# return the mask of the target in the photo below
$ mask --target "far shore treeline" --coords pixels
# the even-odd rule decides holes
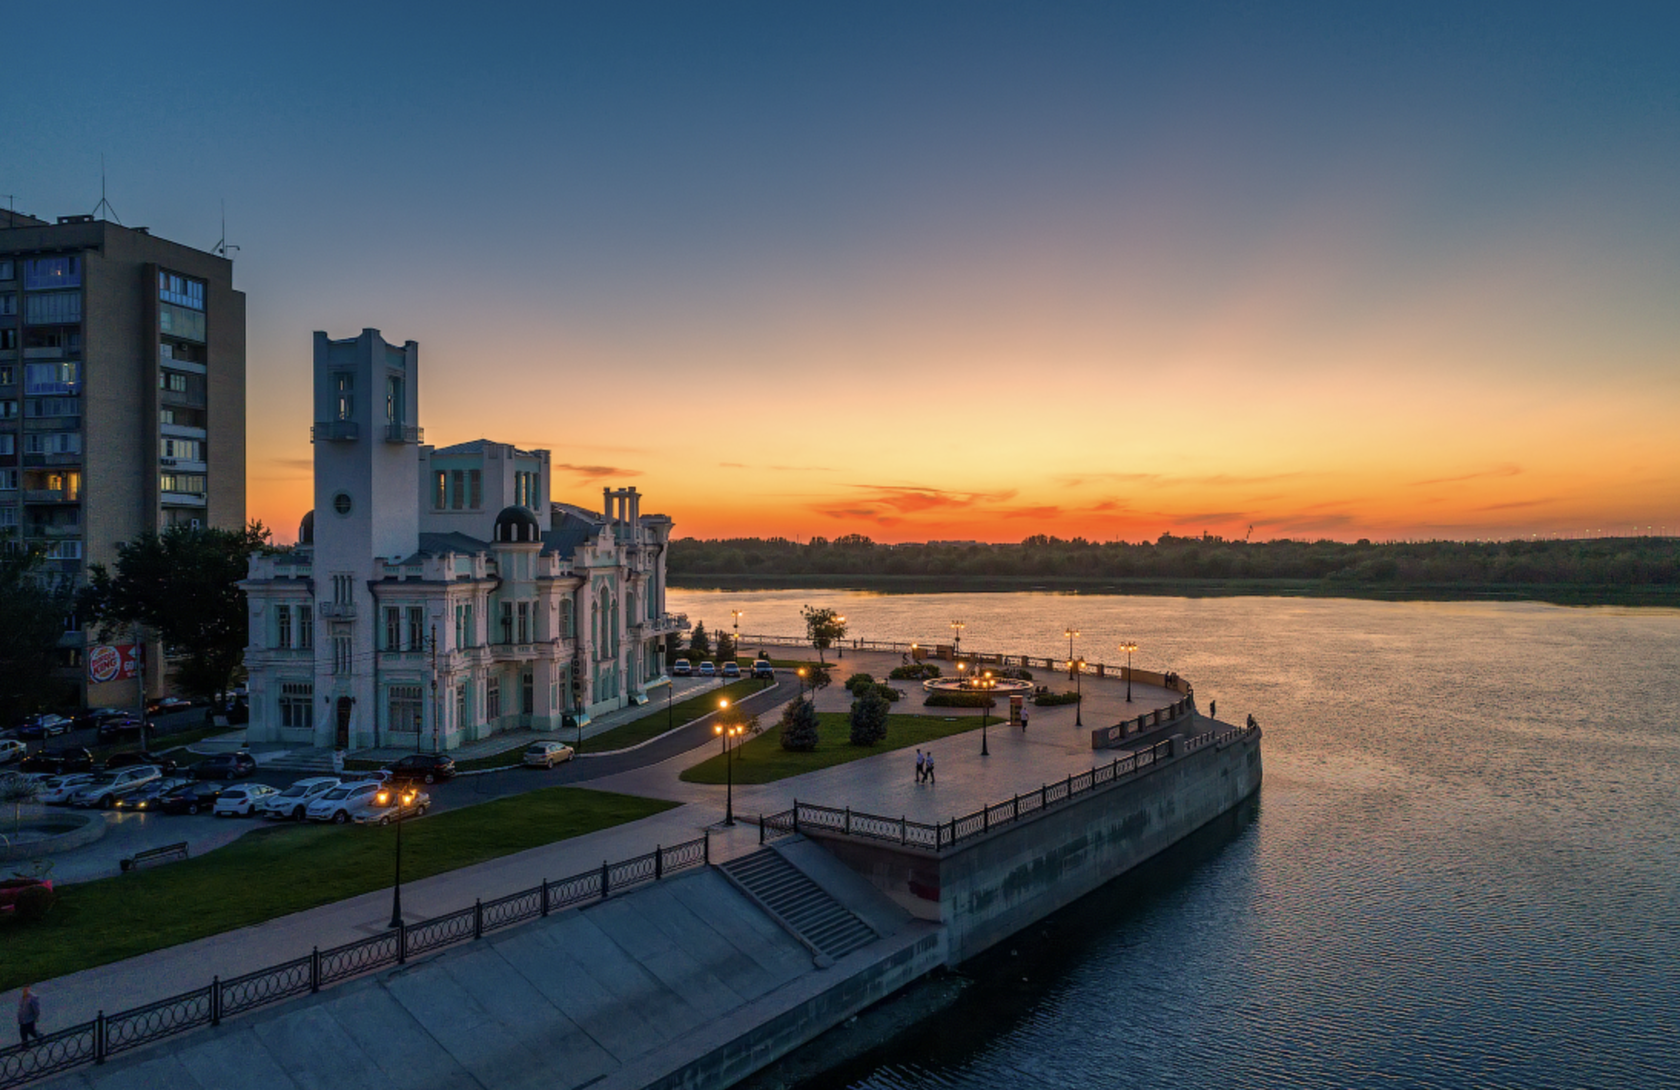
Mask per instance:
[[[1100,542],[1035,535],[1017,544],[946,543],[883,545],[859,535],[799,542],[783,538],[677,539],[670,546],[669,571],[674,585],[743,588],[806,584],[915,591],[1009,589],[1039,586],[1148,593],[1321,594],[1385,597],[1507,597],[1569,602],[1606,602],[1680,605],[1680,538],[1652,537],[1486,542],[1437,541],[1388,543],[1285,540],[1258,542],[1165,534],[1152,543]]]

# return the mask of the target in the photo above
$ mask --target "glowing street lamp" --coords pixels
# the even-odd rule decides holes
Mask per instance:
[[[843,659],[843,636],[836,637],[835,644],[837,652],[837,658]],[[846,621],[845,616],[836,616],[835,621],[840,625],[844,625]]]
[[[1074,658],[1074,639],[1081,634],[1076,630],[1069,627],[1064,634],[1067,638],[1069,643],[1069,649],[1070,671],[1071,669],[1071,663]],[[1074,679],[1070,672],[1070,680]]]
[[[1082,677],[1084,661],[1080,659],[1069,659],[1069,667],[1071,676],[1076,680],[1076,727],[1082,727]]]
[[[1131,681],[1132,672],[1131,661],[1131,656],[1137,650],[1138,646],[1134,641],[1125,641],[1120,644],[1118,649],[1127,655],[1127,665],[1126,669],[1127,679],[1127,689],[1126,702],[1132,702]]]
[[[960,656],[960,643],[963,629],[967,626],[960,620],[952,620],[950,626],[954,632],[953,658]]]
[[[417,796],[417,790],[409,790],[386,788],[379,791],[374,798],[379,806],[393,806],[393,800],[400,800],[396,817],[395,868],[393,891],[393,907],[390,925],[391,929],[399,929],[403,925],[400,893],[401,881],[401,837],[402,827],[406,819],[405,811],[409,810]]]
[[[731,610],[733,621],[733,638],[732,647],[733,653],[737,658],[739,655],[739,623],[740,617],[744,615],[744,611],[738,610]]]
[[[735,825],[732,803],[732,769],[733,753],[738,744],[732,742],[744,733],[745,727],[739,724],[732,725],[714,724],[714,733],[721,738],[726,759],[726,816],[723,823],[727,828]],[[729,700],[720,700],[720,712],[729,707]]]
[[[982,757],[989,756],[987,729],[989,721],[989,710],[991,702],[991,691],[995,685],[990,671],[986,671],[984,677],[975,679],[975,683],[979,688],[981,694],[982,722]]]

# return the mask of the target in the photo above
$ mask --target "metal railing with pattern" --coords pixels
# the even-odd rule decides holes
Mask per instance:
[[[1108,785],[1150,772],[1173,754],[1174,740],[1168,739],[1043,786],[1039,791],[1024,793],[936,825],[797,801],[789,810],[759,816],[760,843],[801,832],[836,833],[942,853],[967,840]],[[1181,752],[1187,753],[1207,745],[1223,745],[1259,734],[1257,722],[1218,734],[1208,733],[1183,743]]]
[[[193,1029],[220,1023],[222,1019],[311,993],[334,983],[405,962],[410,957],[482,938],[485,934],[545,916],[559,909],[591,901],[709,863],[709,835],[670,847],[658,846],[654,852],[587,871],[463,909],[324,950],[223,981],[215,977],[210,985],[112,1015],[100,1012],[95,1019],[0,1051],[0,1090],[12,1088],[83,1065],[103,1063],[110,1057]]]

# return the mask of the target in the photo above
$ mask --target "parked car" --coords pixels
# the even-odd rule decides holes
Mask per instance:
[[[27,755],[27,747],[24,742],[14,739],[0,740],[0,764],[7,764],[20,761]]]
[[[573,748],[562,743],[551,741],[542,741],[529,746],[523,754],[522,761],[525,766],[552,769],[555,764],[572,760],[575,755]]]
[[[42,782],[36,801],[49,805],[66,805],[73,794],[95,777],[93,773],[75,773],[70,774],[50,776]]]
[[[118,752],[107,758],[104,766],[107,771],[140,764],[156,765],[165,776],[177,770],[177,762],[172,758],[141,750]]]
[[[350,816],[359,823],[384,825],[403,818],[422,816],[429,810],[430,798],[428,793],[412,787],[406,790],[396,786],[390,786],[374,794],[361,811]]]
[[[248,777],[256,772],[257,766],[255,758],[245,751],[212,755],[193,767],[195,778],[204,779],[225,780]]]
[[[753,678],[774,679],[774,673],[772,665],[769,660],[760,658],[753,663],[752,670]]]
[[[131,812],[152,812],[161,810],[161,798],[171,791],[181,786],[190,784],[194,781],[179,777],[164,776],[117,797],[115,801],[115,809]]]
[[[737,661],[731,660],[725,662],[722,666],[721,673],[724,678],[741,678],[741,671]]]
[[[388,790],[386,785],[376,781],[362,781],[340,785],[325,792],[311,802],[307,807],[306,818],[312,821],[330,821],[336,824],[345,824],[354,819],[356,814],[366,807],[373,797]]]
[[[691,676],[693,672],[693,667],[687,658],[676,658],[671,664],[669,673],[675,677],[686,677]]]
[[[17,739],[38,740],[65,733],[70,729],[71,721],[57,714],[48,713],[29,717],[8,733]]]
[[[222,790],[214,804],[212,811],[215,816],[252,816],[255,806],[265,798],[276,793],[276,788],[263,784],[248,784],[228,787]]]
[[[217,781],[193,781],[189,780],[161,795],[157,801],[155,809],[165,814],[181,814],[196,815],[202,810],[212,810],[224,789]]]
[[[186,710],[193,706],[191,701],[176,696],[166,696],[148,702],[146,706],[147,715],[157,715]]]
[[[112,717],[104,719],[97,724],[97,737],[102,741],[125,736],[139,737],[146,725],[140,718],[130,713],[121,713]]]
[[[112,772],[98,774],[71,795],[68,801],[73,806],[87,808],[111,809],[119,796],[161,777],[161,772],[156,766],[140,765],[125,768]]]
[[[91,752],[84,747],[65,747],[58,749],[41,751],[26,757],[20,766],[21,771],[54,774],[77,772],[93,772],[94,763]]]
[[[704,661],[699,664],[697,672],[699,677],[708,678],[715,678],[717,673],[716,666],[712,661]]]
[[[340,780],[335,777],[312,777],[299,780],[275,794],[262,799],[255,808],[258,815],[267,818],[303,821],[309,803],[322,794],[340,785]]]
[[[450,757],[440,754],[411,754],[400,759],[387,767],[393,781],[419,781],[429,784],[454,778],[456,774],[455,762]]]

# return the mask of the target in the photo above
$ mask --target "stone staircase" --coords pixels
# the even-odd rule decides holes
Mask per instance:
[[[818,965],[828,964],[877,939],[877,932],[773,849],[768,847],[720,864],[717,869],[818,957]]]

